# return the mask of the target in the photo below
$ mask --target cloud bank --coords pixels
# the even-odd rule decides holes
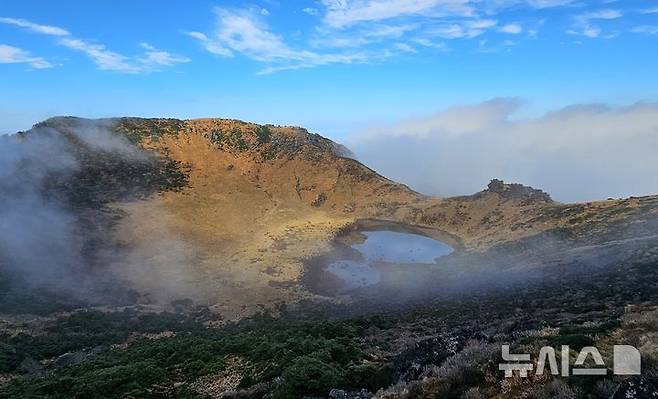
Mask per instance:
[[[596,104],[587,104],[570,106],[532,118],[515,117],[524,104],[517,98],[499,98],[475,105],[452,107],[427,117],[407,120],[391,126],[373,128],[351,139],[347,144],[357,155],[360,160],[386,176],[405,183],[422,192],[445,196],[469,194],[480,191],[492,177],[527,184],[549,191],[556,200],[569,202],[658,193],[658,157],[654,156],[658,144],[658,103],[641,103],[620,107]]]

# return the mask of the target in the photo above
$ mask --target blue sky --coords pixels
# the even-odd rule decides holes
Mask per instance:
[[[455,104],[477,103],[496,97],[521,97],[528,103],[521,113],[532,114],[571,104],[598,102],[623,105],[642,100],[655,100],[658,95],[658,1],[499,0],[356,0],[260,1],[246,2],[66,1],[49,2],[25,0],[5,3],[0,7],[0,133],[10,133],[51,115],[70,114],[94,117],[122,115],[190,117],[215,116],[303,126],[338,139],[372,126],[431,113]]]
[[[310,0],[290,1],[272,0],[196,2],[168,1],[26,1],[4,2],[0,9],[0,133],[12,133],[53,115],[173,117],[177,118],[222,117],[265,123],[302,126],[348,145],[363,162],[383,174],[428,194],[449,195],[470,194],[483,188],[492,177],[542,187],[563,202],[658,193],[658,65],[658,0]]]

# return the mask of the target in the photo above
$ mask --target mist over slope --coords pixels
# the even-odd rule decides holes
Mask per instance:
[[[498,98],[478,104],[452,107],[431,115],[409,119],[393,125],[375,127],[350,139],[349,145],[363,162],[392,178],[405,182],[419,191],[430,194],[448,196],[472,193],[494,177],[510,181],[521,182],[547,190],[559,201],[586,201],[654,194],[658,191],[658,180],[654,172],[658,167],[652,149],[658,145],[658,105],[654,103],[638,103],[627,106],[612,106],[597,104],[574,105],[536,116],[523,116],[523,102],[516,98]]]
[[[11,280],[26,289],[48,289],[67,294],[79,299],[105,302],[122,291],[98,264],[106,264],[112,259],[119,262],[123,255],[106,237],[117,216],[106,205],[112,201],[142,198],[159,190],[178,189],[184,184],[185,178],[172,162],[141,150],[125,137],[112,133],[112,121],[91,121],[78,120],[55,128],[45,124],[38,125],[30,132],[0,137],[1,186],[0,203],[0,234],[3,238],[0,244],[0,253],[4,268],[2,277]]]

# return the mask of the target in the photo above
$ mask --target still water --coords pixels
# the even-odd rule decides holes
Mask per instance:
[[[342,260],[331,263],[326,270],[341,279],[344,283],[343,291],[373,285],[381,280],[380,271],[375,267],[375,263],[383,262],[393,264],[433,264],[436,260],[453,252],[453,248],[445,243],[417,234],[388,231],[366,231],[361,233],[365,236],[366,241],[350,246],[360,252],[361,260]]]

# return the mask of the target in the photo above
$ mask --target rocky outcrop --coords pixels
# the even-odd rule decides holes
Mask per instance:
[[[536,202],[550,203],[555,202],[551,199],[550,195],[541,190],[531,187],[516,183],[512,183],[510,184],[498,179],[493,179],[488,185],[487,189],[483,191],[486,193],[496,193],[506,199],[515,200],[524,200]]]

